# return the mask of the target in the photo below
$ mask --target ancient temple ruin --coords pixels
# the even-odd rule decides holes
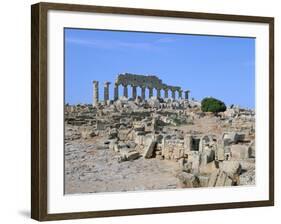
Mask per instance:
[[[150,90],[149,91],[149,98],[153,97],[153,89],[156,89],[157,93],[156,96],[159,98],[168,98],[170,90],[172,99],[176,99],[176,93],[178,93],[177,96],[178,100],[183,98],[183,91],[184,93],[184,98],[187,99],[189,98],[189,90],[184,91],[178,86],[173,86],[165,84],[157,76],[151,75],[145,76],[147,75],[140,75],[128,73],[124,73],[118,75],[114,83],[114,101],[118,100],[119,96],[119,86],[123,86],[123,96],[128,98],[128,87],[131,86],[132,92],[131,97],[136,100],[137,94],[137,88],[141,88],[141,98],[144,99],[146,98],[146,89]],[[99,102],[99,81],[93,81],[93,105],[97,105]],[[106,103],[109,99],[109,87],[111,82],[106,81],[104,84],[104,97],[103,99]],[[164,96],[161,96],[162,89],[164,92]]]

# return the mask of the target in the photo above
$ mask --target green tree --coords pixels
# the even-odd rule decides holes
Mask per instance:
[[[225,106],[224,102],[221,101],[217,99],[211,97],[208,97],[204,98],[201,102],[201,110],[204,112],[211,112],[215,113],[222,112],[226,110],[226,106]]]

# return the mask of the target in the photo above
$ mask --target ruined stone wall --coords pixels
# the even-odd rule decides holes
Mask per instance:
[[[162,151],[162,155],[165,159],[172,160],[177,160],[183,157],[184,155],[184,142],[183,140],[175,139],[164,139],[163,142]]]

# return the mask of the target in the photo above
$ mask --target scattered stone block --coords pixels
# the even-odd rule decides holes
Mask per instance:
[[[134,160],[138,158],[139,158],[140,155],[139,152],[135,151],[134,149],[126,148],[121,148],[119,149],[121,161],[129,161]]]
[[[232,145],[230,150],[231,150],[232,159],[235,160],[240,160],[247,159],[249,154],[249,147],[247,145],[243,145],[237,144],[236,145]]]
[[[225,172],[221,171],[218,176],[217,179],[215,186],[217,187],[224,186],[225,185],[226,177],[227,179],[227,174]]]
[[[217,160],[221,161],[225,160],[225,152],[223,146],[218,146],[217,153]]]
[[[200,158],[200,156],[201,155],[197,154],[194,153],[192,157],[192,162],[191,160],[192,164],[192,173],[196,174],[199,173]]]
[[[219,170],[218,169],[216,170],[215,171],[211,173],[208,184],[208,187],[215,187],[216,185],[217,179],[219,174]]]
[[[213,162],[208,163],[205,165],[200,165],[200,170],[199,168],[200,173],[207,174],[211,174],[217,170],[219,168],[216,166],[216,162],[215,161],[211,161]]]
[[[114,139],[118,137],[118,132],[116,128],[114,128],[110,130],[108,135],[108,139]]]
[[[144,155],[143,153],[144,158],[151,158],[153,154],[155,148],[156,142],[155,140],[151,139],[149,140],[148,140],[147,144],[144,149]]]
[[[140,155],[139,152],[135,151],[129,151],[126,155],[127,160],[129,161],[134,160],[138,158],[139,158]]]
[[[233,184],[233,182],[231,178],[227,177],[225,181],[224,187],[225,186],[232,186]]]
[[[199,178],[195,175],[190,173],[182,172],[176,177],[178,177],[181,183],[181,186],[184,188],[195,188],[200,186],[199,183]]]
[[[232,177],[236,174],[240,174],[241,172],[241,168],[242,168],[240,163],[238,162],[240,161],[233,161],[229,160],[231,161],[224,161],[221,163],[220,164],[220,169],[224,172],[229,176]]]
[[[109,145],[108,144],[104,144],[102,145],[97,145],[97,150],[102,150],[109,149]]]
[[[200,188],[201,187],[208,187],[209,177],[210,176],[204,176],[200,175],[199,177],[198,175],[199,181]]]

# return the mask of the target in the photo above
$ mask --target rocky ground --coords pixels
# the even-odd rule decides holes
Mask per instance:
[[[172,161],[163,160],[159,160],[155,158],[147,159],[141,158],[131,161],[118,162],[118,158],[119,154],[111,150],[105,149],[97,149],[95,140],[86,141],[75,140],[65,146],[65,194],[74,193],[110,192],[123,191],[134,191],[160,189],[175,189],[178,183],[178,178],[176,178],[176,174],[179,170],[178,164]]]
[[[188,101],[162,101],[156,98],[149,101],[142,101],[138,99],[134,101],[123,98],[115,102],[110,102],[106,105],[101,105],[95,108],[88,105],[66,106],[65,139],[65,194],[81,193],[152,190],[198,187],[210,187],[244,185],[251,185],[255,183],[254,111],[237,108],[229,108],[222,114],[202,113],[200,109],[200,103]],[[201,142],[196,146],[195,141]]]

